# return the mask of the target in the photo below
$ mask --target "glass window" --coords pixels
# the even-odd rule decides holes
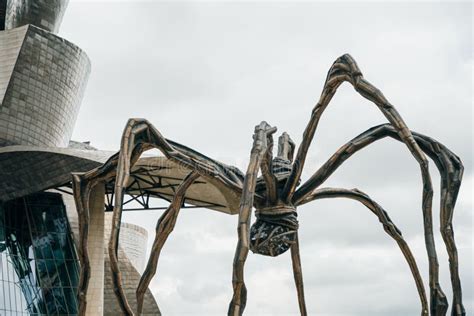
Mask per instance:
[[[39,314],[44,315],[77,315],[76,289],[79,275],[78,262],[64,205],[60,194],[44,192],[19,199],[9,201],[0,205],[0,315],[7,315],[11,313],[17,315]]]

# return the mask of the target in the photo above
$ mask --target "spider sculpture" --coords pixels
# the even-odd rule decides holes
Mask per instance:
[[[122,287],[122,278],[117,259],[118,237],[124,198],[124,191],[131,174],[131,169],[143,152],[154,147],[162,151],[166,158],[190,171],[175,192],[170,205],[157,222],[156,235],[150,257],[137,289],[137,315],[141,314],[145,292],[156,271],[158,259],[163,245],[173,229],[187,190],[199,178],[229,192],[241,202],[238,211],[238,240],[233,265],[233,295],[228,310],[228,315],[242,315],[246,304],[247,292],[244,280],[244,266],[249,251],[266,256],[277,256],[290,249],[300,311],[301,315],[307,315],[299,250],[297,206],[319,199],[330,198],[348,198],[360,202],[378,217],[386,233],[396,241],[410,268],[417,288],[421,304],[421,315],[447,315],[448,303],[438,281],[438,262],[433,234],[432,215],[432,200],[433,192],[426,154],[434,161],[441,174],[441,233],[448,253],[453,293],[452,310],[451,315],[466,315],[462,303],[461,287],[458,270],[458,257],[453,235],[452,222],[454,207],[462,177],[463,167],[459,158],[444,146],[432,138],[410,131],[399,114],[378,89],[364,79],[354,59],[346,54],[337,59],[329,70],[320,98],[312,112],[310,120],[304,132],[302,142],[295,154],[295,146],[287,134],[283,132],[278,141],[278,155],[273,159],[273,135],[277,129],[262,121],[255,129],[249,164],[245,175],[236,168],[222,164],[184,146],[166,139],[145,119],[130,119],[123,133],[120,150],[103,165],[86,173],[73,175],[73,189],[80,220],[80,239],[81,275],[78,294],[81,315],[85,315],[86,299],[90,268],[87,246],[89,211],[89,197],[94,186],[115,179],[115,199],[112,231],[108,247],[116,295],[125,314],[134,315],[134,311],[128,302]],[[423,182],[423,193],[422,206],[425,242],[429,261],[429,304],[421,276],[414,258],[400,231],[391,220],[386,211],[366,194],[356,189],[320,188],[321,184],[346,160],[358,151],[374,142],[387,136],[404,143],[419,164]],[[359,94],[371,101],[382,111],[389,123],[370,128],[344,145],[303,184],[299,184],[306,157],[320,118],[339,86],[345,81],[349,82]],[[250,221],[253,207],[257,220],[252,226]]]

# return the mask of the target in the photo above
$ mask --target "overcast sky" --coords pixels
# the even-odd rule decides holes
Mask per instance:
[[[86,50],[92,62],[92,71],[74,133],[74,140],[91,141],[96,148],[117,150],[124,124],[131,117],[146,117],[166,136],[224,162],[246,168],[254,125],[264,120],[289,133],[298,144],[332,62],[346,51],[355,58],[366,78],[379,88],[400,112],[410,128],[439,140],[460,156],[466,167],[464,182],[455,214],[454,225],[459,252],[465,304],[469,314],[473,312],[472,207],[472,5],[468,3],[378,3],[242,2],[196,2],[188,3],[95,1],[91,2],[71,0],[59,34]],[[299,208],[301,250],[307,304],[310,315],[419,315],[420,305],[411,274],[397,245],[384,232],[377,219],[363,207],[352,201],[323,200]],[[232,293],[231,276],[233,255],[235,250],[237,217],[203,209],[182,211],[176,228],[164,248],[152,289],[164,315],[225,315]],[[384,206],[400,229],[414,252],[426,284],[428,279],[426,253],[424,248],[421,203],[422,186],[418,165],[401,143],[386,139],[370,146],[346,162],[325,185],[347,188],[358,187]],[[348,84],[343,84],[323,117],[309,152],[303,178],[308,178],[337,148],[361,132],[386,120],[376,107],[358,95]],[[248,291],[247,315],[295,315],[299,314],[289,252],[275,259],[250,254],[245,272]],[[125,220],[147,228],[152,241],[156,221],[162,211],[126,214]],[[442,287],[451,296],[447,258],[441,238],[437,235]],[[438,228],[439,195],[436,191],[434,204],[435,224]],[[439,177],[432,163],[433,183],[439,192]]]

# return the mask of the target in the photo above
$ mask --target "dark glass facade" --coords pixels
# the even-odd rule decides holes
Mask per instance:
[[[76,293],[79,273],[79,265],[64,205],[60,194],[44,192],[6,202],[0,205],[0,315],[75,315],[77,311]]]

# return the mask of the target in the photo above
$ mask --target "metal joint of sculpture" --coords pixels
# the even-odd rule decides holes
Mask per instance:
[[[463,307],[458,265],[458,258],[452,226],[453,212],[463,173],[463,166],[459,158],[446,147],[430,137],[411,131],[397,111],[378,89],[366,80],[353,58],[346,54],[337,59],[330,68],[319,100],[314,108],[298,149],[285,132],[279,139],[277,156],[273,159],[273,135],[277,129],[264,122],[255,127],[248,169],[245,174],[235,167],[228,166],[163,137],[158,130],[145,119],[130,119],[123,133],[120,151],[101,166],[88,172],[74,175],[73,181],[75,198],[80,219],[82,265],[79,295],[81,316],[85,313],[87,285],[90,268],[87,247],[89,203],[89,196],[93,187],[114,180],[115,203],[113,207],[114,219],[109,244],[109,253],[116,294],[124,313],[128,315],[142,314],[144,293],[156,272],[162,248],[174,227],[187,190],[197,185],[197,179],[207,182],[219,189],[231,193],[228,199],[240,199],[240,206],[229,213],[238,213],[238,240],[233,265],[233,295],[228,310],[228,315],[242,315],[246,306],[247,292],[244,280],[244,267],[249,251],[268,256],[277,256],[290,249],[301,316],[307,315],[299,247],[297,211],[298,206],[320,199],[333,198],[345,198],[360,202],[378,218],[384,230],[398,245],[412,273],[421,303],[421,315],[446,315],[448,308],[447,299],[440,286],[438,262],[433,232],[432,211],[433,190],[428,165],[427,155],[433,160],[441,175],[441,233],[448,253],[453,294],[452,310],[451,315],[466,315]],[[402,234],[383,207],[358,189],[328,188],[320,187],[348,158],[369,145],[386,137],[390,137],[405,144],[419,165],[423,182],[422,211],[423,215],[425,243],[429,260],[429,302],[425,291],[424,284],[414,257]],[[134,165],[143,152],[153,148],[159,149],[167,159],[189,172],[170,199],[170,205],[158,220],[155,238],[149,260],[136,292],[138,309],[133,311],[123,292],[121,275],[116,257],[124,194]],[[344,145],[336,152],[305,182],[299,185],[308,151],[321,117],[338,88],[344,82],[350,83],[359,94],[373,103],[384,115],[389,123],[370,128]],[[253,208],[257,219],[251,227],[251,216]]]

